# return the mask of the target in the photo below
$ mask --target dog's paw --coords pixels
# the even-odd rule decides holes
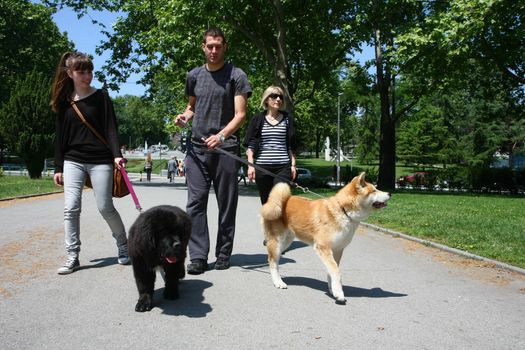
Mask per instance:
[[[346,303],[346,298],[342,297],[343,298],[339,297],[341,298],[336,298],[336,304],[341,305],[345,305]]]
[[[282,281],[274,281],[274,286],[279,289],[287,289],[287,284],[285,283],[281,280]]]
[[[135,307],[135,311],[139,312],[143,312],[150,311],[152,308],[152,297],[148,294],[144,294],[140,296],[138,301]]]

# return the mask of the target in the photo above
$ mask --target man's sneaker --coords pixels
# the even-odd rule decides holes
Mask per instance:
[[[129,254],[128,251],[128,247],[127,243],[123,245],[118,247],[118,263],[121,265],[128,265],[130,262]]]
[[[221,258],[218,258],[215,263],[215,267],[214,265],[215,270],[225,270],[229,268],[230,267],[230,263],[229,260]]]
[[[187,267],[187,273],[193,275],[198,275],[203,273],[207,270],[208,266],[206,260],[202,259],[195,259],[191,261],[191,262]]]
[[[57,270],[57,273],[61,275],[69,274],[73,272],[77,269],[78,269],[80,265],[77,257],[69,257],[65,264]]]

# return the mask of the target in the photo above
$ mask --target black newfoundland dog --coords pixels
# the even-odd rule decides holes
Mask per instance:
[[[156,268],[163,268],[165,275],[165,281],[164,298],[172,300],[179,298],[178,284],[180,279],[185,277],[185,264],[186,250],[191,231],[191,219],[183,210],[174,206],[162,205],[151,208],[139,216],[129,230],[128,246],[135,279],[139,294],[139,298],[135,308],[137,312],[151,311],[156,273]]]

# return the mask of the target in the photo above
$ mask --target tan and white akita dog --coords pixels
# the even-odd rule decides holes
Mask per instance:
[[[290,188],[286,183],[277,183],[272,190],[267,201],[261,209],[262,223],[267,244],[269,267],[273,284],[278,288],[287,288],[279,273],[279,260],[282,252],[286,250],[295,237],[311,245],[323,262],[328,272],[328,287],[330,292],[339,304],[346,301],[343,291],[339,263],[344,249],[351,241],[360,222],[368,217],[373,210],[385,207],[391,195],[378,189],[373,185],[365,181],[365,173],[361,173],[332,197],[324,199],[312,200],[298,196],[292,196]]]

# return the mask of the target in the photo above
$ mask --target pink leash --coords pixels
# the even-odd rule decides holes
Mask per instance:
[[[140,212],[142,211],[142,207],[141,207],[137,196],[129,179],[127,172],[124,167],[120,167],[122,168],[120,169],[123,176],[125,182],[129,190],[135,204],[137,210]]]

